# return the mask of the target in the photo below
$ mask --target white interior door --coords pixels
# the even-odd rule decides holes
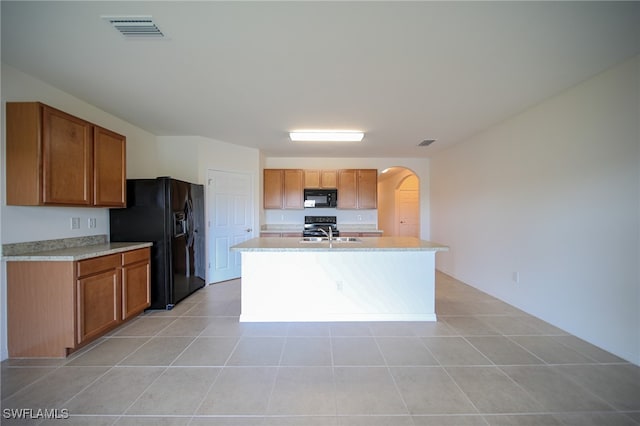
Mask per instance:
[[[420,219],[419,196],[419,185],[417,177],[411,176],[404,180],[400,186],[396,191],[396,235],[401,236],[413,237],[420,238]]]
[[[208,205],[209,265],[210,282],[218,282],[241,277],[241,268],[240,253],[231,251],[229,247],[253,238],[253,193],[251,175],[242,173],[209,170],[207,187],[208,193],[207,201]]]

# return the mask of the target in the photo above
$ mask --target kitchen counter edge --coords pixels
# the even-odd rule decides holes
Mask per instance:
[[[2,256],[2,261],[75,261],[119,253],[153,246],[152,242],[113,242],[103,244],[91,245],[29,253],[17,255],[8,255]]]
[[[295,237],[286,237],[282,238],[268,237],[254,238],[231,247],[233,251],[245,252],[276,251],[306,252],[311,251],[449,251],[447,246],[437,243],[410,237],[358,237],[359,242],[337,242],[329,243],[329,241],[318,243],[301,242],[301,238]]]

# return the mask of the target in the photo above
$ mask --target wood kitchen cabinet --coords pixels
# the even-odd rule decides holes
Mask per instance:
[[[109,130],[94,125],[94,147],[93,204],[97,206],[112,207],[126,207],[126,138],[123,136]]]
[[[304,169],[304,188],[310,188],[314,189],[319,188],[331,188],[329,189],[337,188],[337,170],[308,170]]]
[[[284,180],[283,171],[280,169],[264,169],[263,176],[263,205],[265,209],[282,209],[282,203],[284,191]]]
[[[78,337],[77,342],[80,344],[95,338],[119,324],[121,316],[121,255],[115,254],[81,261],[77,262],[78,277],[77,282],[77,305]]]
[[[263,176],[264,193],[263,194],[263,204],[265,209],[303,209],[303,193],[304,187],[303,170],[299,169],[265,169]]]
[[[345,237],[379,237],[383,236],[383,234],[379,232],[340,232],[340,236]]]
[[[377,169],[344,169],[338,171],[338,180],[337,184],[338,192],[338,208],[345,209],[377,209]]]
[[[140,313],[150,305],[149,291],[150,277],[150,248],[143,248],[77,261],[7,261],[7,298],[12,302],[7,305],[8,333],[8,349],[10,357],[63,357]]]
[[[121,319],[126,320],[132,318],[145,310],[151,303],[149,282],[150,272],[149,249],[147,248],[123,253],[122,270],[122,314]]]
[[[6,106],[6,193],[8,205],[45,205],[111,207],[125,207],[126,173],[125,169],[126,141],[125,137],[64,112],[38,102],[8,102]]]

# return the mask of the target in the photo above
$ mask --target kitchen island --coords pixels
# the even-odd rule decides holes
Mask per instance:
[[[435,253],[449,249],[439,244],[408,237],[362,237],[345,242],[322,240],[305,241],[301,238],[253,238],[231,248],[242,253],[241,322],[294,321],[435,321]]]

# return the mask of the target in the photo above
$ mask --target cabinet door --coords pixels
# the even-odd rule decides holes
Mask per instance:
[[[320,178],[321,174],[320,170],[304,170],[304,188],[321,188]]]
[[[354,209],[358,208],[357,201],[357,170],[353,169],[346,169],[344,170],[339,170],[337,186],[338,190],[338,208],[347,209]]]
[[[337,188],[337,170],[322,170],[320,173],[320,184],[322,188]]]
[[[97,206],[112,207],[125,207],[126,201],[126,137],[105,129],[95,126],[94,131],[94,187],[93,191],[94,195],[93,203]]]
[[[33,102],[6,102],[6,199],[7,205],[42,205],[42,197],[41,130],[41,107],[39,103]]]
[[[362,170],[358,170],[358,209],[377,209],[377,169],[364,169]]]
[[[281,233],[281,237],[297,237],[302,238],[303,234],[300,232],[296,233],[290,232],[284,232],[286,233]]]
[[[337,170],[304,170],[304,188],[331,188],[329,189],[337,188]]]
[[[80,279],[77,282],[78,312],[78,342],[81,343],[96,337],[100,335],[109,329],[116,326],[120,321],[120,269],[118,268]]]
[[[93,126],[89,123],[65,113],[43,105],[42,139],[43,195],[43,204],[80,205],[92,205],[93,139]]]
[[[124,266],[122,270],[122,319],[125,320],[142,312],[146,308],[150,306],[150,287],[149,283],[150,273],[150,265],[149,260]]]
[[[284,169],[284,190],[283,209],[303,209],[303,198],[304,192],[303,171],[299,169]]]
[[[282,209],[284,183],[283,182],[283,170],[279,169],[265,169],[263,175],[263,183],[264,187],[263,196],[263,205],[265,209]]]

